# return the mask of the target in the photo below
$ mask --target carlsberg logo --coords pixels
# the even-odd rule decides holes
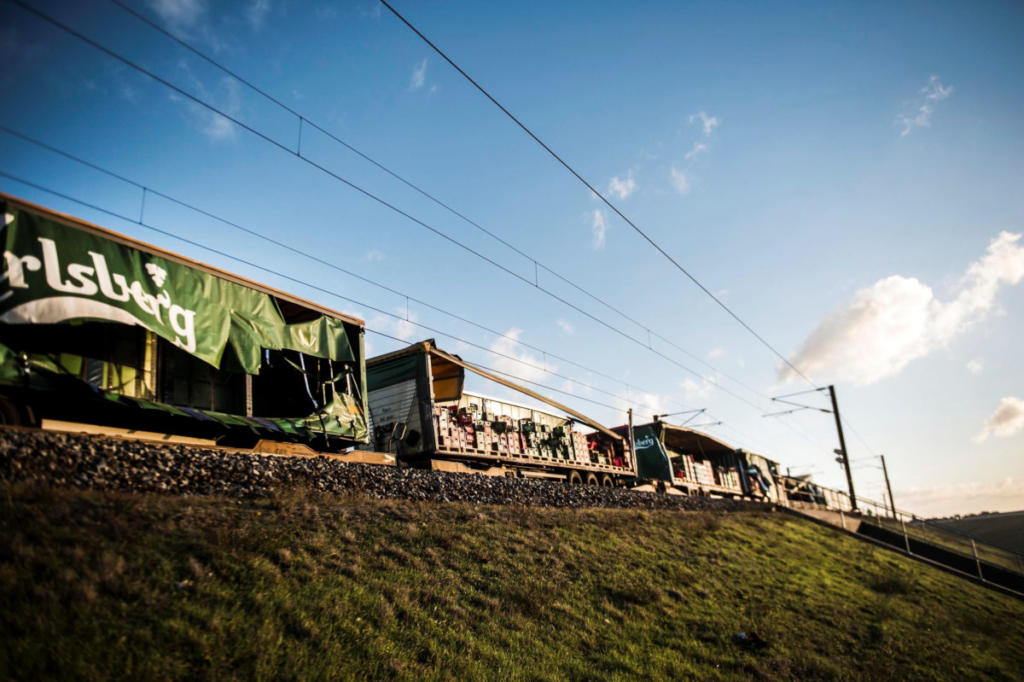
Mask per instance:
[[[162,325],[168,324],[176,335],[175,344],[189,352],[196,350],[195,311],[186,309],[172,302],[167,290],[163,289],[155,296],[144,291],[142,283],[136,280],[129,283],[123,274],[109,272],[105,255],[89,250],[90,264],[68,263],[65,272],[61,267],[57,245],[51,238],[38,237],[43,260],[33,255],[19,256],[8,251],[3,254],[6,271],[0,278],[0,282],[7,280],[11,289],[31,289],[25,278],[26,272],[44,271],[47,286],[54,291],[67,295],[99,298],[97,294],[110,301],[124,303],[131,300],[144,312]],[[82,315],[63,315],[60,320],[76,317],[100,317],[124,322],[126,315],[146,327],[151,326],[115,306],[94,304],[85,308],[88,312]],[[157,287],[162,287],[168,273],[153,262],[144,267]],[[65,306],[73,313],[76,307],[74,299],[68,299]],[[0,296],[0,302],[14,294],[12,290]]]
[[[635,445],[637,449],[643,449],[650,448],[655,446],[655,439],[649,435],[635,441]]]

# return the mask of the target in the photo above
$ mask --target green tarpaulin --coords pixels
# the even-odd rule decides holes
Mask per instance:
[[[634,441],[636,450],[637,472],[638,478],[646,480],[657,480],[672,481],[672,472],[670,462],[659,436],[658,429],[651,424],[634,427]]]
[[[352,360],[354,357],[343,321],[323,316],[309,322],[287,325],[286,330],[285,347],[302,352],[306,354],[325,359],[344,360]]]
[[[198,270],[13,207],[7,207],[2,240],[4,273],[0,279],[0,322],[11,324],[50,324],[81,320],[102,320],[144,327],[219,369],[225,348],[230,344],[245,372],[258,374],[261,349],[291,349],[322,358],[343,361],[355,360],[343,321],[324,316],[299,324],[287,325],[270,295]]]

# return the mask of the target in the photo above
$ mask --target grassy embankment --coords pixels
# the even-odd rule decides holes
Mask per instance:
[[[920,522],[907,523],[903,526],[897,521],[883,517],[867,518],[867,522],[880,526],[896,533],[902,533],[904,527],[911,539],[918,539],[956,552],[966,557],[972,557],[976,548],[980,560],[1005,569],[1019,573],[1024,572],[1024,564],[1018,554],[985,544],[979,539],[976,546],[972,547],[970,538],[942,528],[939,524]]]
[[[379,501],[295,493],[261,503],[7,487],[0,490],[0,595],[0,676],[7,678],[298,678],[381,677],[474,679],[493,678],[718,677],[920,679],[1015,679],[1024,668],[1024,603],[808,523],[777,514],[718,515],[610,510],[549,510]],[[735,642],[738,632],[755,633],[763,648]]]

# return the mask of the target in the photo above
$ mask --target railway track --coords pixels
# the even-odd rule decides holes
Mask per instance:
[[[623,489],[568,485],[548,480],[496,477],[407,468],[346,461],[344,455],[305,455],[261,454],[230,448],[182,443],[164,443],[98,434],[80,434],[19,427],[1,427],[0,432],[0,476],[6,484],[26,483],[129,492],[223,496],[241,499],[265,498],[285,489],[307,489],[312,492],[353,493],[382,498],[497,505],[520,505],[552,507],[702,510],[736,510],[769,509],[768,505],[745,501],[654,494]]]

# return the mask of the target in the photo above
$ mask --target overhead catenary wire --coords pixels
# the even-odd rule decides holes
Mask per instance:
[[[176,43],[196,56],[244,85],[297,118],[299,125],[299,144],[297,148],[300,152],[303,125],[313,128],[427,199],[532,263],[535,270],[534,285],[539,288],[539,280],[535,278],[537,269],[542,269],[594,301],[645,331],[649,336],[657,339],[718,374],[762,398],[768,399],[763,393],[725,372],[656,331],[569,278],[563,275],[499,235],[418,185],[325,128],[281,100],[211,57],[184,39],[176,35],[120,0],[109,0],[117,7]]]
[[[540,347],[527,343],[462,316],[340,266],[332,262],[269,236],[212,213],[204,209],[133,180],[115,172],[0,123],[0,130],[32,144],[140,189],[144,193],[139,215],[144,211],[145,194],[152,194],[253,236],[342,273],[406,299],[480,329],[508,341],[587,371],[611,381],[628,385],[624,381]],[[575,381],[585,387],[616,397],[621,397],[598,388],[568,377],[560,377]],[[534,369],[545,369],[540,366],[530,364]],[[407,314],[404,321],[409,321]]]
[[[716,382],[604,320],[550,290],[540,286],[518,273],[405,211],[394,204],[301,154],[301,150],[293,149],[204,100],[101,44],[64,23],[21,0],[8,0],[17,6],[75,37],[98,50],[170,89],[200,106],[216,114],[349,187],[354,190],[433,233],[452,244],[470,253],[585,316],[626,339],[640,346],[738,400],[756,409],[761,409],[755,403]]]
[[[0,170],[0,176],[122,220],[139,225],[144,228],[267,273],[396,319],[405,319],[398,315],[358,300],[229,253],[148,223],[140,216],[136,218],[103,207],[7,172]],[[482,368],[518,381],[616,411],[622,410],[622,406],[616,406],[560,388],[532,380],[510,372],[480,363],[474,363]],[[436,328],[410,321],[410,323],[431,332],[495,355],[517,362],[526,366],[543,370],[552,375],[589,388],[593,388],[571,377],[567,377],[509,355],[505,354]],[[187,208],[199,211],[212,218],[225,222],[222,218],[150,188],[143,187],[151,194],[165,198]],[[407,340],[366,326],[367,331],[404,344]],[[639,406],[627,398],[608,393],[614,398],[635,409]],[[142,187],[130,179],[119,176],[123,181]],[[97,170],[104,171],[101,167],[95,166]]]
[[[646,342],[627,333],[560,296],[489,258],[394,205],[323,166],[302,155],[300,149],[292,150],[288,146],[257,130],[244,122],[109,49],[65,24],[19,0],[10,0],[16,5],[46,21],[104,53],[174,91],[191,101],[220,116],[269,143],[295,156],[309,165],[457,246],[476,256],[527,284],[535,287],[547,295],[649,351],[754,409],[761,409],[757,405],[723,386],[712,378],[702,375],[671,357],[651,346],[649,338]],[[704,361],[699,360],[726,378],[731,378]],[[573,283],[571,284],[596,300],[601,300]],[[746,388],[759,395],[758,391],[737,381]],[[387,311],[378,311],[386,315],[395,316]],[[436,329],[440,335],[452,336]],[[560,280],[564,278],[552,271]],[[304,122],[300,115],[300,125]],[[510,358],[519,362],[520,358]],[[675,348],[681,348],[670,342]],[[686,350],[680,349],[692,357]],[[633,401],[626,399],[627,404]]]
[[[575,398],[617,411],[621,410],[621,407],[617,407],[575,394],[566,390],[540,383],[512,373],[479,363],[473,363],[473,365],[493,373],[501,375],[520,382],[533,385],[543,389],[571,396]],[[396,341],[403,343],[407,343],[407,341],[395,336],[382,331],[366,327],[366,331]]]
[[[629,218],[602,193],[598,190],[508,109],[390,4],[385,0],[380,0],[383,5],[507,116],[511,120],[586,187],[704,293],[796,373],[812,385],[816,384],[786,357],[776,349],[718,297],[685,268],[650,236]]]
[[[630,407],[639,407],[627,398],[588,385],[573,378],[552,371],[516,357],[495,350],[445,331],[414,321],[405,320],[402,316],[295,277],[274,269],[234,255],[145,222],[142,218],[136,218],[103,207],[5,171],[0,170],[0,176],[127,222],[133,223],[149,230],[267,273],[395,319],[406,321],[431,333],[446,337],[452,340],[528,367],[544,371],[553,376],[606,394]],[[480,365],[486,369],[591,403],[617,411],[623,409],[566,390],[553,387],[520,377],[503,370]],[[409,342],[399,337],[389,336],[394,339],[403,343]],[[378,330],[373,331],[384,336],[389,335]],[[182,202],[177,202],[184,206],[192,207]]]
[[[208,211],[195,205],[150,187],[16,130],[0,123],[0,130],[56,154],[140,189],[145,199],[146,194],[156,196],[285,249],[389,292],[461,321],[504,339],[556,359],[565,361],[581,369],[628,386],[625,382],[545,349],[521,341],[515,337],[503,334],[438,306],[434,305],[376,281],[343,268],[338,265]],[[625,404],[636,406],[630,397],[619,395],[572,377],[561,374],[547,367],[458,338],[410,320],[407,313],[404,317],[380,310],[361,302],[355,303],[436,333],[441,333],[532,369],[538,370],[621,401]],[[139,219],[132,221],[147,227],[142,221],[142,205]],[[122,219],[132,220],[123,215],[104,211]],[[95,206],[64,196],[70,200],[94,208]],[[36,188],[56,194],[52,189],[36,186]],[[30,185],[26,180],[3,174]]]

